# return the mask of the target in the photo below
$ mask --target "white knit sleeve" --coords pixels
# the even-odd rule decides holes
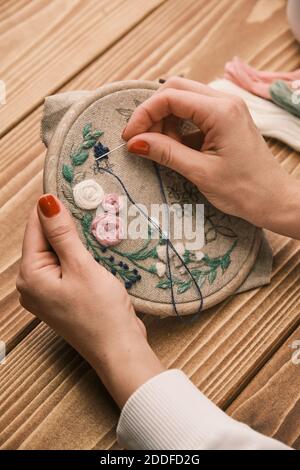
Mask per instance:
[[[290,448],[282,443],[252,430],[249,426],[236,421],[227,415],[202,394],[180,370],[168,370],[154,377],[140,387],[127,401],[121,413],[117,429],[117,436],[120,445],[128,449],[159,450],[167,450],[242,449],[288,450]]]

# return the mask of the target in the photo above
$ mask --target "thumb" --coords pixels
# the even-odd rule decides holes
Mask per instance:
[[[38,207],[38,214],[44,234],[52,248],[58,256],[60,263],[71,267],[78,266],[78,260],[83,261],[89,257],[88,252],[83,245],[78,235],[74,222],[64,205],[52,194],[47,194],[40,197],[37,207]]]
[[[202,153],[188,147],[168,136],[158,133],[146,132],[148,133],[139,134],[128,141],[128,151],[150,159],[162,165],[170,168],[176,171],[191,180],[195,171],[195,167],[199,170],[205,165],[206,160]]]

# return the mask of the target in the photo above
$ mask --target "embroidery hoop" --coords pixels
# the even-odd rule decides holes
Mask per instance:
[[[61,197],[59,193],[60,189],[59,184],[58,173],[61,162],[62,155],[65,150],[65,143],[69,136],[70,132],[80,119],[82,115],[92,107],[100,103],[102,99],[113,95],[118,92],[129,91],[134,99],[135,94],[146,90],[149,92],[156,90],[158,86],[156,83],[145,81],[123,81],[106,85],[75,103],[66,113],[57,127],[49,146],[46,157],[44,175],[44,191],[53,193]],[[221,286],[221,288],[212,293],[204,294],[204,300],[203,309],[206,309],[220,302],[235,292],[242,284],[249,274],[256,260],[260,246],[262,237],[262,231],[245,222],[242,223],[246,226],[247,235],[250,241],[249,245],[245,247],[245,242],[239,254],[235,258],[235,274]],[[145,313],[162,316],[174,315],[174,310],[169,292],[169,300],[159,301],[150,300],[139,297],[129,291],[136,310]],[[180,315],[186,315],[196,313],[199,306],[199,300],[178,301],[178,296],[176,296],[176,304]],[[106,141],[105,144],[111,148],[115,148]],[[240,223],[240,219],[236,219],[236,224]],[[97,124],[96,127],[101,129],[101,125]],[[125,120],[121,127],[125,126],[126,122]],[[139,160],[147,162],[142,159]]]

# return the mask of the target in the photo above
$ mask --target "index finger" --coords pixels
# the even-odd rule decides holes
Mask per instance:
[[[181,90],[191,91],[192,92],[201,94],[218,98],[226,97],[226,94],[223,92],[215,89],[209,86],[197,81],[180,77],[174,76],[166,80],[158,89],[155,94],[161,93],[163,90],[171,88]]]
[[[221,99],[184,90],[172,89],[168,88],[159,93],[153,95],[136,108],[131,117],[123,133],[122,137],[127,140],[141,133],[146,132],[156,123],[170,115],[174,115],[180,118],[190,120],[202,131],[205,133],[208,131],[208,122],[207,118],[215,113],[218,103]]]

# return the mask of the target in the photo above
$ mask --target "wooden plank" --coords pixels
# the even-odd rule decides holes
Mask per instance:
[[[6,82],[7,96],[7,104],[0,109],[0,137],[43,101],[44,96],[51,93],[66,82],[124,35],[148,14],[165,0],[150,0],[143,2],[136,0],[63,0],[36,0],[33,2],[19,1],[17,11],[13,11],[13,5],[9,13],[10,2],[0,8],[0,16],[2,20],[0,26],[0,78]]]
[[[299,65],[295,44],[285,22],[283,6],[277,9],[264,21],[257,20],[262,3],[251,1],[232,2],[228,0],[198,3],[191,1],[172,0],[163,5],[68,84],[64,89],[94,88],[104,82],[131,77],[153,79],[164,74],[184,72],[191,78],[210,79],[221,72],[223,62],[237,52],[245,59],[263,68],[267,65],[269,69],[292,69]],[[148,319],[150,340],[158,354],[168,367],[181,367],[208,396],[221,406],[226,407],[299,323],[299,290],[297,286],[300,256],[299,243],[273,234],[269,234],[275,254],[274,272],[270,286],[239,295],[204,313],[198,323],[180,323],[171,319],[164,320]],[[71,355],[69,348],[43,325],[39,325],[10,353],[7,364],[0,369],[11,384],[10,394],[5,393],[6,381],[0,391],[0,401],[3,405],[0,422],[1,444],[4,448],[67,448],[107,448],[115,445],[114,434],[117,412],[93,375],[76,356]],[[1,243],[5,248],[5,268],[1,274],[10,287],[12,275],[18,260],[23,229],[29,209],[40,192],[41,184],[42,150],[37,140],[40,109],[28,117],[3,139],[8,168],[5,173],[6,191],[0,194],[6,211],[3,220],[7,228],[6,237]],[[287,170],[299,176],[299,155],[282,145],[271,141],[270,145],[276,157]],[[8,329],[9,312],[17,302],[3,309],[2,333],[15,344],[20,333],[19,329]],[[11,140],[19,141],[29,136],[20,169]],[[9,229],[17,214],[18,218],[12,243]],[[214,50],[220,46],[223,59],[218,56],[215,61],[210,58]],[[15,295],[5,286],[2,294],[10,299]],[[24,314],[20,311],[14,315],[17,322]],[[23,381],[29,390],[24,400]],[[282,55],[283,44],[287,51],[287,57]],[[242,40],[236,45],[236,38],[240,35]],[[138,46],[142,43],[146,46],[142,49]]]
[[[1,387],[0,422],[1,433],[0,440],[2,448],[31,448],[31,439],[38,429],[41,429],[39,441],[34,447],[43,448],[80,448],[84,449],[91,448],[101,439],[105,440],[107,447],[114,443],[115,435],[111,427],[111,422],[116,422],[117,416],[117,409],[104,390],[96,376],[73,350],[44,325],[40,324],[8,357],[4,369]],[[47,421],[48,430],[44,434],[44,425]],[[66,420],[62,419],[62,413],[66,413]]]
[[[230,415],[236,419],[247,423],[253,428],[258,431],[282,441],[294,448],[300,450],[300,352],[300,328],[298,328],[287,340],[276,353],[260,371],[227,410]]]
[[[19,267],[23,234],[28,216],[38,196],[42,191],[43,145],[38,140],[40,113],[33,113],[29,119],[25,120],[13,131],[5,136],[1,142],[1,154],[3,158],[0,164],[0,203],[1,209],[0,213],[1,229],[0,236],[1,256],[0,279],[0,338],[7,343],[7,350],[10,350],[18,339],[22,338],[30,326],[33,327],[35,322],[34,317],[23,309],[19,303],[19,297],[14,286]],[[15,138],[19,144],[15,146],[11,144]]]

